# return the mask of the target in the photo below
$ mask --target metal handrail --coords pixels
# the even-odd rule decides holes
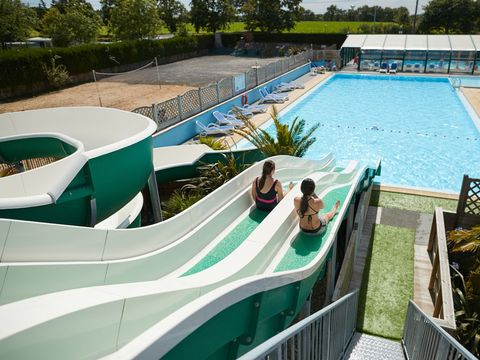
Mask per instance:
[[[422,360],[439,359],[472,360],[478,359],[466,349],[419,308],[411,299],[409,303],[402,341],[405,353],[409,360],[413,360],[418,359]]]
[[[288,360],[312,358],[316,354],[315,358],[326,359],[338,359],[343,355],[355,331],[357,316],[359,293],[358,289],[352,292],[273,337],[239,358],[239,360],[262,359]]]

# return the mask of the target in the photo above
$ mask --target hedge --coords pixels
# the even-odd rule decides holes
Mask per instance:
[[[325,45],[330,46],[336,44],[338,49],[343,44],[347,36],[346,34],[332,33],[320,33],[316,34],[312,33],[270,33],[254,32],[253,35],[254,41],[268,43],[285,43],[304,44]],[[234,48],[243,33],[222,33],[222,42],[224,46]]]
[[[50,59],[55,55],[61,56],[56,63],[65,65],[71,75],[87,73],[94,69],[98,70],[110,68],[119,65],[137,63],[145,60],[152,59],[156,56],[162,58],[205,49],[213,48],[213,35],[200,35],[196,36],[175,37],[163,40],[147,40],[118,42],[110,44],[87,44],[65,48],[39,49],[24,49],[0,51],[0,88],[6,88],[37,83],[47,81],[42,65],[50,63]]]

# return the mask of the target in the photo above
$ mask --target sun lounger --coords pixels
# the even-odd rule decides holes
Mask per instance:
[[[275,97],[281,100],[285,101],[289,100],[288,95],[277,93],[272,92],[272,93],[269,92],[265,86],[264,88],[259,91],[262,92],[263,90],[263,95],[265,96],[270,95]]]
[[[302,85],[294,82],[282,82],[276,86],[276,90],[279,92],[284,92],[291,91],[297,89],[302,89],[306,88]]]
[[[404,70],[407,72],[411,72],[412,70],[412,64],[405,64],[405,66]]]
[[[388,69],[388,64],[386,63],[382,63],[379,70],[380,73],[387,73]]]
[[[390,71],[389,69],[390,74],[396,74],[398,66],[397,63],[392,63],[390,66]]]
[[[211,123],[206,126],[200,122],[196,120],[196,125],[201,129],[200,134],[201,136],[218,135],[230,135],[231,133],[235,128],[234,126],[221,126],[217,124],[213,123]]]
[[[416,72],[420,72],[420,64],[416,63],[415,65],[414,63],[413,71]]]
[[[217,121],[218,125],[223,126],[223,125],[237,127],[241,127],[245,126],[244,122],[241,120],[230,114],[224,114],[218,111],[215,111],[211,114],[214,116]]]
[[[247,104],[243,106],[243,108],[255,114],[256,113],[265,113],[268,109],[268,105],[252,104]]]
[[[269,103],[284,103],[285,101],[285,100],[271,94],[265,93],[261,88],[260,93],[261,98],[259,102],[260,104]]]

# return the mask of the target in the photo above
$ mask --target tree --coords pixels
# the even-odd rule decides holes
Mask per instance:
[[[184,23],[187,21],[188,15],[187,11],[185,7],[182,3],[177,0],[160,0],[158,1],[160,17],[163,22],[164,22],[171,33],[177,32],[177,25],[180,23]]]
[[[42,26],[43,32],[52,38],[53,43],[57,46],[68,46],[74,44],[91,42],[95,40],[101,21],[100,17],[96,13],[91,5],[84,0],[63,0],[53,4],[44,16],[42,20]]]
[[[316,14],[312,11],[308,9],[306,9],[301,6],[299,6],[298,16],[297,20],[300,21],[315,21],[316,19]]]
[[[462,33],[466,34],[474,31],[479,13],[479,7],[476,1],[472,0],[431,0],[424,8],[424,12],[419,29],[423,32],[428,33],[433,31],[438,32],[444,32],[445,34],[454,33]]]
[[[299,15],[301,0],[247,0],[244,5],[243,9],[245,25],[248,30],[252,31],[259,27],[261,31],[268,32],[280,32],[284,30],[290,30],[295,26],[295,22]]]
[[[324,13],[323,17],[325,21],[339,21],[346,17],[346,11],[337,7],[338,6],[332,5],[328,7],[326,12]]]
[[[117,5],[112,9],[110,23],[112,31],[118,39],[129,40],[144,39],[156,35],[161,23],[158,13],[158,9],[154,0],[119,0]]]
[[[31,29],[35,24],[37,18],[34,10],[22,4],[20,0],[0,0],[0,41],[2,48],[6,48],[6,42],[24,40],[29,37]]]
[[[101,16],[103,21],[105,25],[108,25],[110,21],[112,9],[117,5],[118,1],[119,0],[100,0],[101,8]]]
[[[234,3],[230,0],[192,0],[191,5],[191,19],[197,33],[202,29],[213,32],[221,29],[225,29],[235,16],[235,12]]]

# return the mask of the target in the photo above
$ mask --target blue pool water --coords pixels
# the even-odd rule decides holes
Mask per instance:
[[[379,158],[382,162],[382,174],[379,179],[382,183],[435,189],[442,191],[459,191],[464,173],[477,178],[480,174],[480,133],[465,107],[448,80],[444,78],[357,75],[337,74],[279,115],[282,123],[291,122],[296,116],[307,121],[307,128],[317,122],[321,125],[314,135],[318,140],[309,150],[305,157],[316,159],[328,152],[332,152],[340,162],[353,159],[372,164]],[[268,131],[273,133],[273,126],[269,126]]]

